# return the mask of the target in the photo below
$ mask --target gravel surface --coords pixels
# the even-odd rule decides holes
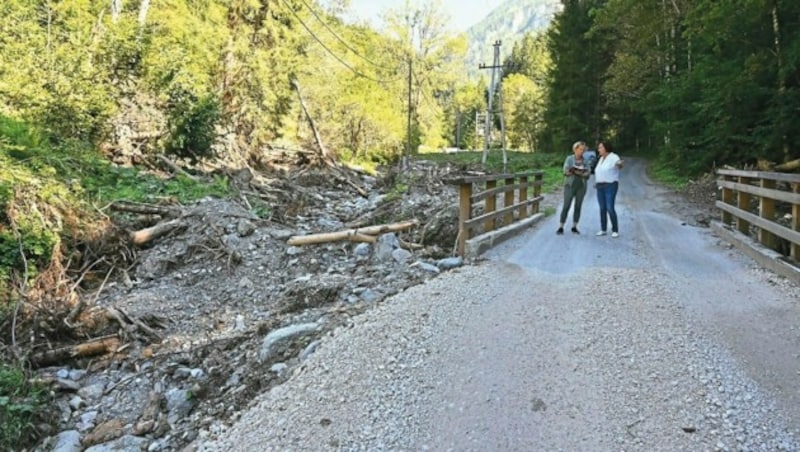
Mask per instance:
[[[258,398],[231,428],[217,423],[201,433],[196,445],[199,450],[628,450],[655,451],[694,450],[800,450],[800,384],[797,380],[800,289],[757,268],[702,229],[688,227],[659,210],[663,204],[642,201],[658,195],[634,163],[620,192],[621,237],[555,236],[555,217],[491,252],[483,263],[458,269],[403,292],[330,333],[288,381]],[[588,207],[585,231],[592,232],[596,214]],[[593,205],[592,191],[584,207]]]

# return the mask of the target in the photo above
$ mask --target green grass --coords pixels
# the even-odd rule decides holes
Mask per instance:
[[[648,175],[655,181],[678,190],[685,188],[687,181],[686,176],[678,174],[673,168],[653,162],[648,168]]]
[[[45,389],[28,383],[22,370],[0,362],[0,421],[0,449],[5,450],[19,450],[32,444],[34,440],[34,421],[36,414],[44,409],[47,396]]]

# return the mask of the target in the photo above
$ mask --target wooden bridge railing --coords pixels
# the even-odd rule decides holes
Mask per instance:
[[[751,225],[756,228],[759,243],[789,257],[796,263],[800,262],[800,175],[796,174],[721,169],[717,171],[718,185],[722,190],[721,200],[717,201],[716,205],[722,212],[722,222],[727,226],[731,226],[743,234],[750,236]],[[792,218],[782,224],[776,221],[776,206],[781,202]],[[757,198],[757,203],[752,202]]]
[[[495,230],[499,226],[508,226],[515,222],[515,214],[519,221],[539,212],[539,204],[542,199],[541,192],[543,181],[543,170],[523,173],[494,175],[468,176],[446,179],[445,183],[459,186],[459,229],[457,243],[457,253],[461,256],[465,255],[467,241],[474,237],[479,230],[485,233]],[[528,190],[531,186],[533,190],[532,198],[528,198]],[[480,212],[479,216],[474,216],[475,212]],[[501,204],[497,203],[500,196]],[[482,204],[484,208],[480,214]]]

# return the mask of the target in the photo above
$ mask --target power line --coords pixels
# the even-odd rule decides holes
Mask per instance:
[[[395,79],[387,80],[380,80],[369,76],[359,71],[346,62],[327,47],[313,32],[305,23],[288,3],[286,0],[282,0],[283,4],[291,11],[294,16],[303,27],[314,39],[318,43],[335,59],[341,64],[358,76],[378,83],[389,83],[400,80],[403,77],[399,77]]]
[[[376,67],[383,69],[388,69],[383,66],[376,63],[361,54],[351,46],[333,30],[305,0],[301,0],[301,1],[317,20],[324,26],[326,30],[330,33],[342,44],[349,50],[362,59]]]

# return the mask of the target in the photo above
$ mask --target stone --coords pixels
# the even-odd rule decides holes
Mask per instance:
[[[83,450],[81,443],[81,436],[79,432],[75,430],[68,430],[70,431],[65,431],[58,434],[52,452],[79,452]]]
[[[288,230],[284,229],[279,229],[271,228],[266,231],[268,235],[274,239],[281,241],[285,241],[295,235],[293,231]]]
[[[252,234],[256,230],[256,226],[250,221],[245,219],[241,219],[237,225],[237,232],[240,237],[246,237]]]
[[[138,451],[142,450],[149,441],[147,438],[138,437],[130,435],[125,435],[120,438],[110,442],[93,446],[85,450],[85,452],[115,452]]]
[[[181,389],[170,389],[165,395],[167,403],[167,419],[170,425],[174,425],[189,414],[194,407],[193,398],[190,391]]]
[[[78,410],[85,405],[84,401],[81,397],[76,395],[70,399],[69,404],[73,411],[77,411]]]
[[[277,363],[273,365],[272,365],[270,369],[270,371],[276,374],[280,374],[284,372],[287,368],[287,364],[283,363]]]
[[[302,248],[300,247],[295,246],[291,246],[287,248],[286,253],[287,254],[291,256],[294,256],[302,253]]]
[[[83,441],[83,445],[88,447],[89,446],[105,443],[118,439],[124,435],[124,425],[122,421],[118,419],[114,419],[103,423],[94,428],[91,433],[87,434]]]
[[[78,390],[78,395],[82,397],[84,400],[91,401],[98,399],[102,396],[105,388],[105,383],[96,383],[91,385],[86,386]]]
[[[406,263],[413,258],[413,254],[407,250],[401,248],[397,248],[392,253],[392,258],[397,262],[402,264]]]
[[[68,379],[69,377],[69,370],[64,368],[60,369],[56,372],[56,377],[60,379]]]
[[[440,273],[441,270],[435,265],[423,262],[418,262],[416,265],[421,269],[427,272],[431,273],[436,274]]]
[[[392,233],[380,235],[375,245],[373,256],[378,262],[389,262],[392,258],[392,252],[400,247],[400,243],[396,235]]]
[[[261,362],[268,361],[277,355],[278,349],[290,341],[300,337],[306,336],[318,331],[319,325],[316,323],[306,323],[293,325],[270,332],[265,338],[262,343],[261,349],[259,353],[259,358]]]
[[[69,370],[69,379],[76,381],[78,381],[84,377],[87,373],[87,371],[85,370],[79,369]]]
[[[448,270],[462,266],[464,263],[463,258],[459,257],[453,257],[449,258],[442,259],[436,262],[436,264],[440,269],[444,270]]]
[[[381,299],[382,295],[381,293],[375,290],[371,289],[366,289],[359,295],[362,300],[367,303],[373,303]]]
[[[368,243],[360,243],[354,247],[354,255],[358,258],[366,258],[370,256],[372,249],[371,245]]]
[[[81,387],[78,383],[72,380],[67,379],[57,378],[56,381],[57,386],[62,390],[73,392],[80,391]]]
[[[313,354],[321,343],[321,341],[320,340],[316,340],[312,342],[301,352],[300,356],[300,360],[303,361],[307,359]]]

